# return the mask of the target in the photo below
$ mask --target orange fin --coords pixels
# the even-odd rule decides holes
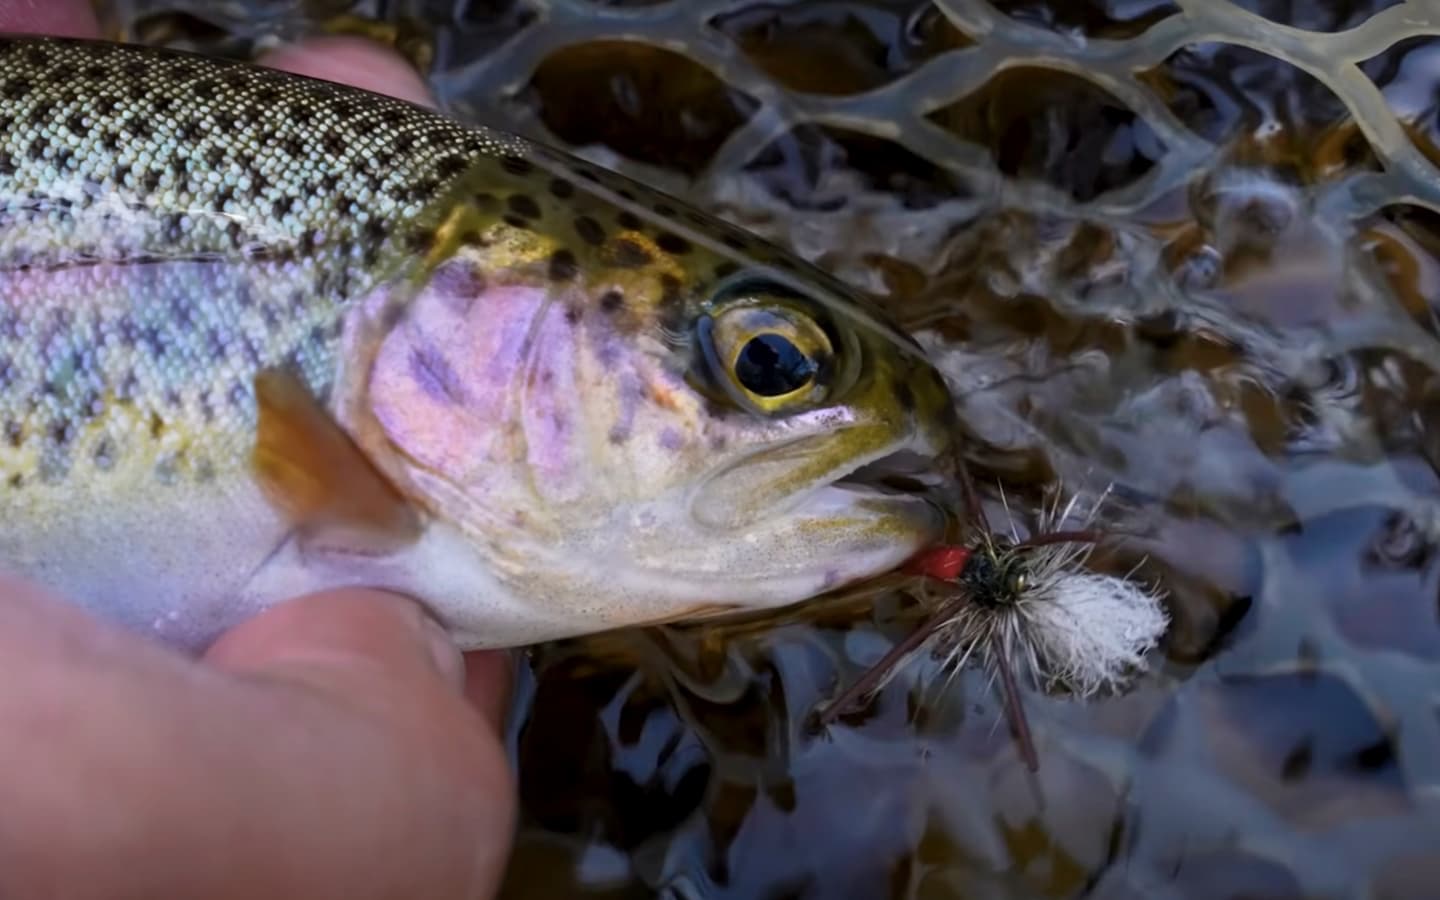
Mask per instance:
[[[252,458],[255,474],[271,503],[289,518],[304,543],[322,542],[327,547],[365,553],[384,553],[410,544],[420,537],[421,525],[417,512],[377,469],[294,375],[283,371],[268,370],[256,375],[255,386],[258,409],[257,436]]]

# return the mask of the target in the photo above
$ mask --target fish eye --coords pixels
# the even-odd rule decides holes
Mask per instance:
[[[1024,592],[1028,585],[1028,578],[1027,573],[1020,571],[1011,574],[1009,587],[1011,592],[1018,595]]]
[[[819,322],[791,298],[762,291],[745,292],[716,312],[699,320],[699,340],[713,380],[740,406],[764,413],[780,413],[820,402],[825,398],[827,377],[836,356],[829,335]]]

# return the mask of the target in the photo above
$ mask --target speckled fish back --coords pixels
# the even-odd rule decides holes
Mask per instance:
[[[329,388],[344,305],[402,259],[406,227],[449,180],[477,159],[521,150],[513,140],[465,127],[404,102],[242,64],[102,43],[19,38],[0,41],[0,494],[64,481],[67,475],[88,472],[134,485],[117,472],[162,483],[207,479],[247,465],[255,418],[253,376],[265,367],[290,366],[322,397]]]

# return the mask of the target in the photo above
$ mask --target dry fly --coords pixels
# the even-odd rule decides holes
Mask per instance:
[[[876,694],[908,661],[932,645],[950,681],[977,655],[1000,685],[1006,717],[1028,768],[1038,770],[1038,758],[1021,702],[1016,670],[1024,671],[1039,690],[1062,688],[1081,698],[1121,686],[1130,675],[1144,668],[1146,654],[1157,646],[1169,622],[1158,591],[1133,582],[1134,569],[1123,578],[1083,570],[1096,544],[1108,536],[1092,528],[1108,489],[1092,505],[1075,531],[1062,528],[1076,512],[1078,494],[1061,509],[1058,490],[1053,504],[1042,508],[1034,533],[1023,540],[1012,523],[1009,536],[992,532],[967,474],[960,475],[967,506],[974,511],[979,540],[967,545],[943,545],[918,555],[906,569],[922,577],[925,592],[935,588],[943,598],[925,623],[897,644],[820,713],[820,723],[827,726],[857,700]]]

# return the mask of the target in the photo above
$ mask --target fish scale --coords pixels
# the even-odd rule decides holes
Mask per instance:
[[[874,305],[775,247],[612,172],[400,100],[251,65],[100,42],[14,37],[0,42],[0,568],[32,577],[98,613],[181,646],[200,647],[237,621],[289,596],[349,584],[398,589],[421,599],[468,647],[510,645],[626,625],[799,600],[899,561],[938,528],[943,515],[915,491],[850,476],[889,458],[928,469],[949,444],[954,415],[942,382],[911,340],[874,315]],[[731,342],[767,330],[766,361],[778,336],[806,358],[807,381],[776,401],[737,382],[742,343],[716,349],[700,321],[744,321],[716,332]]]

